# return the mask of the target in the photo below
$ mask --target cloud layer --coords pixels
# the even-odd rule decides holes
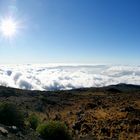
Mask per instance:
[[[140,66],[120,66],[100,65],[0,65],[0,85],[17,88],[23,89],[34,90],[61,90],[77,88],[90,87],[99,87],[104,86],[121,83],[131,84],[135,84],[140,85]]]

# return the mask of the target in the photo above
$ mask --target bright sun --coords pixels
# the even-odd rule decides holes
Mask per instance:
[[[18,27],[17,24],[13,19],[9,18],[7,19],[3,19],[0,24],[0,30],[3,35],[4,36],[10,38],[14,36],[16,34],[17,28]]]

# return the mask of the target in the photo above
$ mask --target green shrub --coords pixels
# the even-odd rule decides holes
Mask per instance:
[[[45,124],[39,125],[37,129],[37,131],[40,135],[40,136],[46,140],[60,140],[58,139],[63,140],[71,140],[71,138],[68,132],[66,125],[58,121],[51,121]]]
[[[34,114],[31,114],[28,119],[29,124],[31,128],[36,129],[40,121],[38,117]]]
[[[15,105],[8,103],[1,103],[0,106],[0,123],[7,125],[14,125],[19,127],[23,126],[24,122],[24,118],[23,114],[19,111]]]

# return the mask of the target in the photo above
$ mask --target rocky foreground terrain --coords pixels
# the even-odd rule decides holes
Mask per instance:
[[[140,140],[140,86],[128,85],[122,84],[100,88],[96,88],[78,89],[66,91],[42,91],[29,91],[10,88],[0,87],[0,103],[11,103],[16,105],[24,114],[26,119],[32,113],[36,114],[41,120],[41,122],[46,122],[49,120],[56,120],[64,122],[68,128],[69,132],[74,140]],[[0,140],[43,140],[39,135],[34,129],[28,128],[19,129],[15,126],[8,126],[0,123]]]

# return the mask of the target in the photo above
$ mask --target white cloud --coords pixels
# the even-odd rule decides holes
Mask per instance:
[[[56,65],[52,64],[54,65],[1,65],[0,68],[0,85],[18,88],[22,89],[35,90],[56,90],[69,89],[87,87],[99,87],[104,86],[121,83],[134,84],[140,85],[140,67],[138,66],[121,66],[89,65],[60,65]]]

